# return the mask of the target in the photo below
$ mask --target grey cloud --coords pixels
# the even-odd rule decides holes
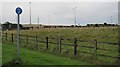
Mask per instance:
[[[32,23],[37,23],[37,19],[39,16],[40,20],[40,23],[44,24],[48,24],[48,15],[50,15],[51,20],[51,24],[74,24],[74,17],[73,10],[72,8],[76,6],[79,8],[76,9],[77,23],[79,23],[83,25],[87,24],[88,23],[95,23],[97,22],[102,23],[106,21],[106,22],[110,22],[110,16],[113,16],[113,22],[115,23],[119,22],[117,20],[118,9],[117,2],[52,2],[54,3],[49,2],[45,3],[39,2],[32,2],[31,7],[32,5]],[[14,12],[14,10],[16,7],[17,6],[21,6],[24,10],[23,14],[21,16],[21,23],[29,23],[29,3],[27,2],[23,3],[3,3],[2,9],[3,17],[3,21],[7,21],[6,20],[13,22],[16,22],[16,16]]]

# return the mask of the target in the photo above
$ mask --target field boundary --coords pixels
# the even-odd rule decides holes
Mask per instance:
[[[62,51],[62,48],[60,48],[64,45],[73,47],[73,55],[76,56],[79,51],[78,52],[78,48],[88,48],[93,49],[93,50],[92,54],[91,52],[81,51],[80,52],[89,54],[93,55],[95,61],[97,56],[101,56],[106,57],[115,58],[119,60],[120,60],[120,41],[116,43],[106,42],[98,42],[98,40],[97,39],[89,40],[82,40],[75,38],[60,38],[62,37],[56,38],[51,38],[47,36],[46,37],[42,36],[34,36],[24,35],[20,35],[20,39],[22,37],[26,38],[24,39],[26,44],[25,43],[24,47],[27,47],[30,41],[34,42],[33,48],[34,46],[35,49],[39,49],[38,48],[39,43],[38,45],[39,41],[41,43],[45,43],[46,45],[45,46],[45,50],[48,50],[49,46],[49,44],[55,44],[59,45],[59,53],[63,52]],[[11,44],[12,43],[17,42],[17,37],[15,41],[15,36],[16,36],[18,35],[11,33],[13,34],[9,34],[10,38],[8,38],[8,33],[3,33],[1,34],[5,36],[1,38],[3,39],[2,40],[8,41],[9,39]],[[114,45],[118,46],[118,51],[113,50],[109,49],[99,48],[98,45],[99,44],[100,44]],[[99,50],[110,51],[114,52],[118,52],[118,56],[112,56],[103,54],[99,54],[98,51]],[[87,42],[91,42],[95,45],[93,46],[82,46],[77,42],[84,42],[82,43]],[[68,41],[72,41],[72,43],[70,44],[62,42],[65,40]],[[49,40],[57,40],[57,42],[52,42]],[[41,39],[46,39],[44,41],[42,40],[38,40]]]

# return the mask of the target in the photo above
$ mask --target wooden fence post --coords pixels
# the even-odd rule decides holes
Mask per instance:
[[[48,48],[48,37],[46,37],[46,51]]]
[[[77,53],[77,40],[78,39],[74,38],[74,55],[78,54]]]
[[[6,34],[6,42],[7,40],[7,32]]]
[[[11,41],[13,44],[13,32],[11,35]]]
[[[61,54],[61,36],[59,39],[59,51]]]
[[[37,50],[38,46],[37,35],[36,37],[35,35],[35,47]]]
[[[97,53],[97,39],[94,39],[95,42],[94,47],[94,58],[96,61]]]

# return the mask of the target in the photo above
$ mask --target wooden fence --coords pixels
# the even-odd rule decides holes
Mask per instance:
[[[98,40],[97,39],[91,40],[80,40],[76,38],[72,39],[73,38],[69,39],[71,38],[60,38],[62,37],[56,38],[51,38],[47,36],[45,37],[35,36],[21,35],[20,34],[20,38],[23,37],[24,37],[24,39],[26,43],[24,46],[27,47],[25,46],[29,46],[27,45],[31,43],[28,42],[32,41],[34,43],[34,47],[37,49],[39,45],[38,43],[40,42],[41,43],[45,43],[46,45],[45,44],[45,49],[48,50],[49,46],[49,44],[55,44],[59,45],[59,53],[61,53],[62,49],[61,47],[64,45],[73,47],[73,51],[74,49],[73,54],[76,55],[77,55],[79,51],[78,52],[78,48],[83,48],[81,47],[86,48],[88,48],[93,49],[93,53],[88,52],[84,51],[81,51],[79,52],[91,54],[94,56],[95,60],[97,56],[102,56],[106,57],[115,58],[119,60],[120,60],[120,41],[117,43],[103,42],[98,42]],[[12,43],[17,42],[17,35],[12,33],[13,34],[3,33],[2,32],[3,38],[2,36],[2,40],[8,41],[9,40],[11,44]],[[98,45],[99,44],[114,45],[118,46],[118,51],[113,50],[109,49],[99,48]],[[118,56],[111,56],[103,54],[99,54],[98,51],[99,50],[110,51],[114,52],[118,52]],[[87,43],[92,42],[94,43],[94,46],[88,46],[84,45],[80,46],[79,42],[89,42]],[[62,42],[65,40],[69,40],[73,41],[72,44],[67,44]],[[50,42],[50,39],[54,40],[58,40],[58,42],[57,43],[53,42]],[[39,40],[41,37],[41,39],[43,38],[46,40],[42,41],[44,40]],[[9,38],[8,37],[9,35]]]

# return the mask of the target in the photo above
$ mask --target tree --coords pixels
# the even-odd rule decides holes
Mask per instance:
[[[104,26],[107,26],[107,23],[104,23]]]
[[[7,21],[8,22],[3,23],[6,24],[11,25],[13,23],[11,23]]]
[[[74,25],[71,25],[71,27],[74,27]]]
[[[87,24],[88,28],[90,25],[91,24]]]
[[[99,27],[99,25],[97,24],[95,24],[95,27]]]

